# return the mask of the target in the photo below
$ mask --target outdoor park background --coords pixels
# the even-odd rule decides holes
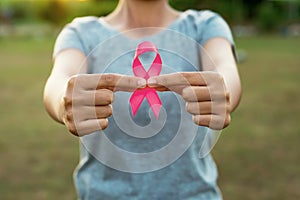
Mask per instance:
[[[195,0],[173,0],[172,4],[179,9],[194,8],[201,9],[208,8],[219,12],[229,23],[234,33],[240,62],[238,66],[243,84],[243,97],[239,108],[233,113],[231,126],[224,130],[213,152],[220,174],[219,181],[225,200],[293,200],[300,199],[300,153],[299,149],[300,133],[300,76],[300,5],[299,1],[262,1],[230,0],[226,1],[208,0],[199,1]],[[63,1],[1,0],[0,5],[1,22],[0,27],[0,199],[76,199],[76,194],[73,186],[72,173],[78,161],[78,139],[67,132],[63,126],[52,121],[44,109],[42,101],[43,87],[52,67],[51,55],[54,42],[59,30],[75,16],[90,15],[105,15],[115,7],[116,1],[103,0],[77,1],[67,0]]]

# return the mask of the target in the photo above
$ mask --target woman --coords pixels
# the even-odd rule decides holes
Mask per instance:
[[[214,162],[209,154],[199,158],[198,152],[204,140],[204,135],[208,135],[210,130],[220,130],[229,125],[231,112],[237,107],[241,94],[240,81],[234,57],[232,36],[228,26],[220,16],[210,11],[198,11],[190,10],[183,12],[176,11],[170,7],[167,0],[120,0],[117,8],[106,17],[85,17],[76,19],[64,28],[57,39],[54,51],[54,67],[45,87],[44,100],[47,111],[57,121],[64,124],[73,135],[88,137],[94,135],[88,143],[84,138],[81,143],[81,162],[73,175],[80,200],[81,199],[222,199],[221,194],[216,184],[217,172]],[[127,74],[131,67],[134,52],[122,54],[121,49],[129,50],[146,40],[150,41],[157,45],[164,64],[162,74],[146,79]],[[159,94],[164,110],[157,122],[145,112],[150,106],[143,101],[136,117],[125,115],[131,92],[146,87],[156,88]],[[141,161],[114,154],[108,146],[106,138],[127,151],[142,154],[164,148],[177,133],[183,135],[183,140],[193,135],[193,143],[183,147],[184,151],[171,162],[167,161],[175,149],[188,142],[182,141],[165,155],[154,156],[154,162]],[[148,134],[143,138],[138,136],[146,130],[158,129],[154,124],[159,123],[160,118],[164,118],[164,124],[155,136]],[[201,52],[194,50],[193,42],[202,46]],[[183,54],[184,59],[169,52],[177,50]],[[118,58],[108,59],[107,57],[116,54],[121,55],[118,63]],[[175,91],[181,97],[178,104],[175,100]],[[186,111],[178,109],[183,101]],[[133,119],[134,124],[128,125],[127,118]],[[196,65],[193,59],[202,61]],[[113,108],[115,114],[111,117]],[[167,49],[163,53],[162,47]]]

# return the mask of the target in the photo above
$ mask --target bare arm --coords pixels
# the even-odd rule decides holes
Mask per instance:
[[[205,49],[204,55],[202,52],[202,62],[204,71],[206,70],[210,70],[212,65],[216,67],[216,71],[222,75],[225,83],[226,89],[229,93],[230,97],[230,113],[238,106],[241,96],[242,91],[241,86],[239,75],[236,64],[231,45],[226,39],[220,38],[214,38],[209,40],[205,43],[203,48]]]
[[[87,63],[85,55],[80,51],[76,49],[68,49],[63,51],[56,56],[54,61],[54,65],[51,73],[46,83],[44,91],[44,102],[46,109],[51,117],[58,122],[63,123],[63,115],[62,111],[63,103],[63,96],[65,92],[67,83],[70,78],[75,75],[81,73],[86,73],[87,69]]]

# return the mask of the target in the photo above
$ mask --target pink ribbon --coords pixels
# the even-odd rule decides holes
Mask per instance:
[[[134,58],[132,66],[134,75],[138,77],[141,77],[147,80],[151,77],[159,75],[161,71],[162,67],[162,61],[157,49],[153,43],[145,41],[145,42],[140,43],[137,47]],[[155,89],[154,88],[150,88],[147,86],[146,88],[140,89],[135,90],[130,99],[130,105],[132,110],[133,116],[135,116],[137,111],[139,108],[144,98],[146,98],[157,120],[159,115],[160,109],[162,105],[161,101]],[[142,54],[146,53],[147,52],[153,52],[157,53],[148,71],[146,71],[139,59],[138,57]]]

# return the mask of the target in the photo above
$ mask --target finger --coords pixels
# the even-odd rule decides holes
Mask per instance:
[[[108,125],[108,120],[106,119],[93,119],[89,120],[81,121],[76,127],[76,131],[78,136],[80,137],[94,132],[100,130],[104,130]]]
[[[64,99],[65,107],[69,107],[72,106],[76,107],[81,106],[103,106],[108,105],[112,103],[114,98],[114,94],[111,90],[105,89],[101,89],[97,90],[82,90],[78,92],[74,91],[73,95],[72,96],[64,97]]]
[[[105,89],[98,89],[100,90],[96,90],[95,95],[95,101],[94,105],[97,106],[103,106],[108,105],[112,103],[114,99],[114,94],[111,90]]]
[[[183,72],[179,73],[174,73],[162,75],[154,77],[150,77],[147,82],[150,88],[151,87],[160,87],[171,88],[175,86],[192,86],[190,85],[197,86],[203,86],[207,85],[204,76],[199,72]]]
[[[192,102],[207,101],[211,101],[211,95],[209,90],[208,87],[203,87],[191,86],[183,89],[182,94],[183,99],[188,102]]]
[[[187,102],[186,104],[186,108],[187,112],[188,112],[195,115],[204,115],[211,114],[224,116],[228,113],[230,108],[229,104],[218,103],[214,103],[210,101],[206,101],[202,102]]]
[[[108,105],[104,106],[95,106],[97,107],[91,106],[87,107],[83,109],[81,109],[85,111],[80,114],[83,116],[79,118],[86,120],[93,119],[98,119],[107,118],[112,115],[112,107],[111,105]]]
[[[215,130],[220,130],[226,127],[230,124],[230,115],[228,114],[224,117],[217,115],[193,115],[193,117],[192,117],[195,124],[202,126],[205,126]]]
[[[97,89],[105,88],[109,89],[113,91],[126,91],[131,92],[137,89],[138,88],[142,88],[146,86],[146,81],[145,79],[132,76],[121,75],[115,74],[102,74],[100,77],[97,87]]]
[[[183,97],[185,101],[191,102],[198,101],[222,101],[226,102],[227,98],[227,93],[223,91],[220,91],[216,89],[212,89],[206,86],[201,87],[197,86],[191,86],[183,89],[182,93],[182,97]]]
[[[187,102],[186,104],[186,108],[187,112],[188,112],[195,115],[204,114],[213,114],[211,113],[212,109],[212,102],[210,101],[206,101],[204,102]]]
[[[112,91],[133,91],[138,88],[142,88],[146,86],[146,80],[142,78],[131,76],[116,74],[86,74],[84,75],[77,75],[76,81],[77,83],[76,84],[87,90],[104,89],[108,89]]]
[[[161,86],[157,87],[151,87],[156,89],[154,90],[161,92],[168,91],[172,91],[177,93],[181,95],[183,90],[186,86],[172,86],[168,88]]]

